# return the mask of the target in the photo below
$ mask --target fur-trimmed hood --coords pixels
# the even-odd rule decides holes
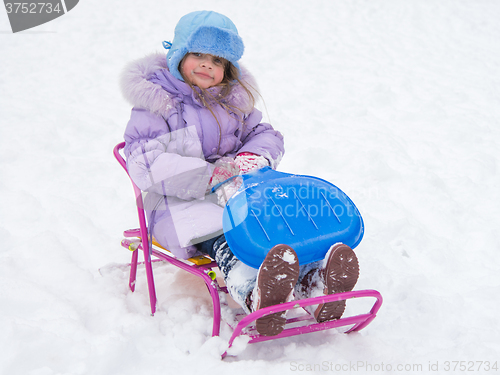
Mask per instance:
[[[175,105],[174,98],[172,94],[168,92],[161,86],[150,81],[155,72],[162,69],[168,71],[166,58],[165,54],[159,53],[154,53],[137,60],[133,61],[126,66],[121,76],[121,85],[122,93],[127,101],[134,107],[146,109],[154,113],[167,117]],[[240,109],[246,114],[250,113],[253,109],[251,101],[246,91],[240,84],[235,84],[232,89],[226,100],[230,104]],[[256,82],[253,77],[245,68],[240,65],[241,71],[241,75],[240,79],[252,93],[256,99],[258,95]],[[175,82],[175,86],[180,95],[188,95],[192,97],[193,93],[190,86],[170,75]]]

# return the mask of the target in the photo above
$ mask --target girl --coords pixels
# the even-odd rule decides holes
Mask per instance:
[[[358,263],[354,252],[346,245],[338,244],[332,247],[323,261],[300,266],[295,251],[286,245],[278,245],[271,249],[258,270],[248,267],[236,258],[228,247],[222,232],[222,216],[224,204],[241,182],[236,178],[218,188],[215,194],[210,194],[211,189],[228,178],[267,166],[275,170],[284,152],[282,135],[269,124],[261,122],[261,112],[254,108],[257,93],[253,77],[238,63],[245,48],[234,24],[227,17],[214,12],[200,11],[187,14],[177,23],[173,43],[164,42],[164,47],[169,50],[167,56],[160,54],[147,56],[128,65],[122,77],[123,93],[133,106],[131,117],[125,132],[127,167],[131,178],[145,194],[144,201],[150,231],[161,244],[179,258],[188,258],[199,252],[210,255],[218,264],[231,296],[248,312],[291,300],[294,290],[296,297],[303,298],[352,290],[358,278]],[[344,310],[345,301],[338,301],[317,306],[310,311],[319,322],[340,318]],[[275,335],[281,332],[286,319],[283,312],[258,319],[257,330],[264,335]]]

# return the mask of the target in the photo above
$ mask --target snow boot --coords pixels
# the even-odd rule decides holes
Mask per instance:
[[[350,291],[355,287],[359,274],[359,266],[357,258],[354,252],[348,245],[338,243],[334,245],[326,255],[321,267],[311,271],[301,280],[296,289],[296,293],[299,298],[307,298]],[[346,300],[338,301],[321,304],[314,309],[314,306],[309,306],[308,310],[315,318],[319,323],[340,318],[343,314],[346,306]]]
[[[293,296],[293,290],[299,275],[299,263],[298,258],[294,250],[289,246],[280,244],[273,247],[269,252],[260,267],[258,273],[256,285],[251,295],[252,305],[252,312],[266,307],[290,301]],[[282,332],[286,321],[286,310],[257,319],[256,324],[256,328],[259,334],[266,336],[273,336]]]

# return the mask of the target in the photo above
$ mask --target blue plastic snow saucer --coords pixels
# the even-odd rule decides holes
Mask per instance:
[[[315,177],[291,174],[275,171],[268,167],[242,176],[243,182],[241,187],[226,204],[223,215],[223,229],[229,246],[238,259],[254,268],[259,268],[269,250],[277,244],[285,244],[291,246],[297,253],[300,264],[305,264],[323,259],[330,247],[336,243],[343,243],[355,249],[363,237],[364,227],[361,215],[349,197],[336,186],[324,180]]]

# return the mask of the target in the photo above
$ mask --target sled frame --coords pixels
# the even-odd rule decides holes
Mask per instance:
[[[346,333],[358,331],[367,326],[375,317],[382,304],[382,296],[376,290],[361,290],[334,294],[289,302],[264,308],[244,316],[233,328],[233,332],[228,344],[228,350],[239,335],[246,335],[250,337],[249,343],[254,343],[346,326],[352,326]],[[202,279],[205,283],[212,299],[213,309],[213,317],[212,336],[219,336],[221,323],[221,305],[219,293],[228,293],[226,287],[221,287],[216,280],[214,269],[217,269],[217,263],[207,256],[182,260],[177,258],[153,240],[152,250],[150,255],[150,242],[142,196],[142,192],[133,181],[128,174],[126,163],[120,152],[125,146],[125,141],[115,146],[113,150],[114,156],[129,176],[135,195],[140,228],[126,230],[123,234],[125,238],[120,242],[122,246],[132,251],[132,257],[130,265],[129,285],[130,291],[135,292],[137,272],[139,261],[139,252],[143,253],[146,276],[152,316],[156,313],[157,300],[152,265],[153,261],[165,261]],[[302,315],[286,320],[285,329],[279,334],[275,336],[264,336],[256,333],[253,323],[260,318],[278,312],[324,303],[366,297],[375,298],[375,302],[368,313],[321,323],[317,323],[314,318],[304,310]],[[227,351],[221,356],[226,357]]]

